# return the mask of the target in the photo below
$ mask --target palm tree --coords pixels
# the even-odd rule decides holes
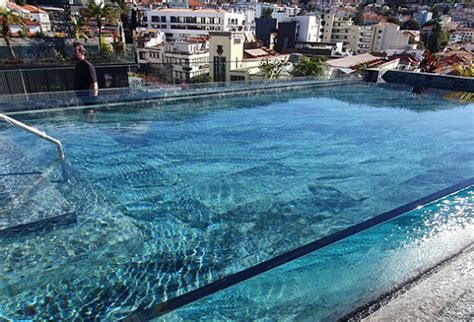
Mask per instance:
[[[83,20],[81,19],[71,18],[71,24],[74,30],[74,38],[77,40],[84,39],[88,39],[88,37],[86,33],[86,27]]]
[[[84,9],[83,13],[86,18],[95,20],[97,24],[99,41],[99,52],[102,48],[102,26],[103,22],[108,20],[116,22],[118,16],[118,12],[113,6],[109,4],[105,4],[102,2],[98,5],[92,2]]]
[[[0,6],[0,17],[2,20],[2,37],[4,38],[7,45],[10,51],[11,55],[13,59],[17,59],[10,41],[10,25],[24,25],[22,18],[16,15],[12,12],[6,9],[7,8],[1,8]]]
[[[128,16],[130,12],[130,8],[128,6],[126,1],[124,0],[115,0],[114,4],[115,4],[119,16],[116,22],[117,22],[118,28],[119,42],[123,50],[125,50],[125,41],[124,28],[124,24],[128,23]]]

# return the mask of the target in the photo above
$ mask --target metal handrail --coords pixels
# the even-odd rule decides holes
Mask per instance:
[[[17,127],[27,131],[39,137],[55,144],[56,145],[59,159],[62,161],[64,160],[64,151],[62,145],[60,141],[33,127],[27,125],[19,121],[0,113],[0,120],[2,120]]]

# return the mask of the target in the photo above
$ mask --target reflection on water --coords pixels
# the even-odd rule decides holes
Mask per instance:
[[[457,101],[461,103],[474,103],[474,93],[467,92],[463,92],[455,91],[457,92],[452,92],[444,96],[445,99],[453,100]]]

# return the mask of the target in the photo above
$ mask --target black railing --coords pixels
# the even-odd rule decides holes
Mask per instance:
[[[0,95],[25,94],[31,93],[48,92],[67,91],[74,90],[74,65],[67,66],[57,66],[27,67],[4,69],[0,69]],[[99,88],[118,88],[129,87],[128,72],[137,72],[138,66],[130,64],[122,64],[106,65],[95,65],[99,86]]]

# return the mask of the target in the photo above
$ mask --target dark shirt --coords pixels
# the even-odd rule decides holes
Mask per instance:
[[[75,68],[74,85],[74,90],[86,90],[91,88],[92,83],[97,82],[97,78],[95,69],[93,65],[85,59],[76,64]]]

